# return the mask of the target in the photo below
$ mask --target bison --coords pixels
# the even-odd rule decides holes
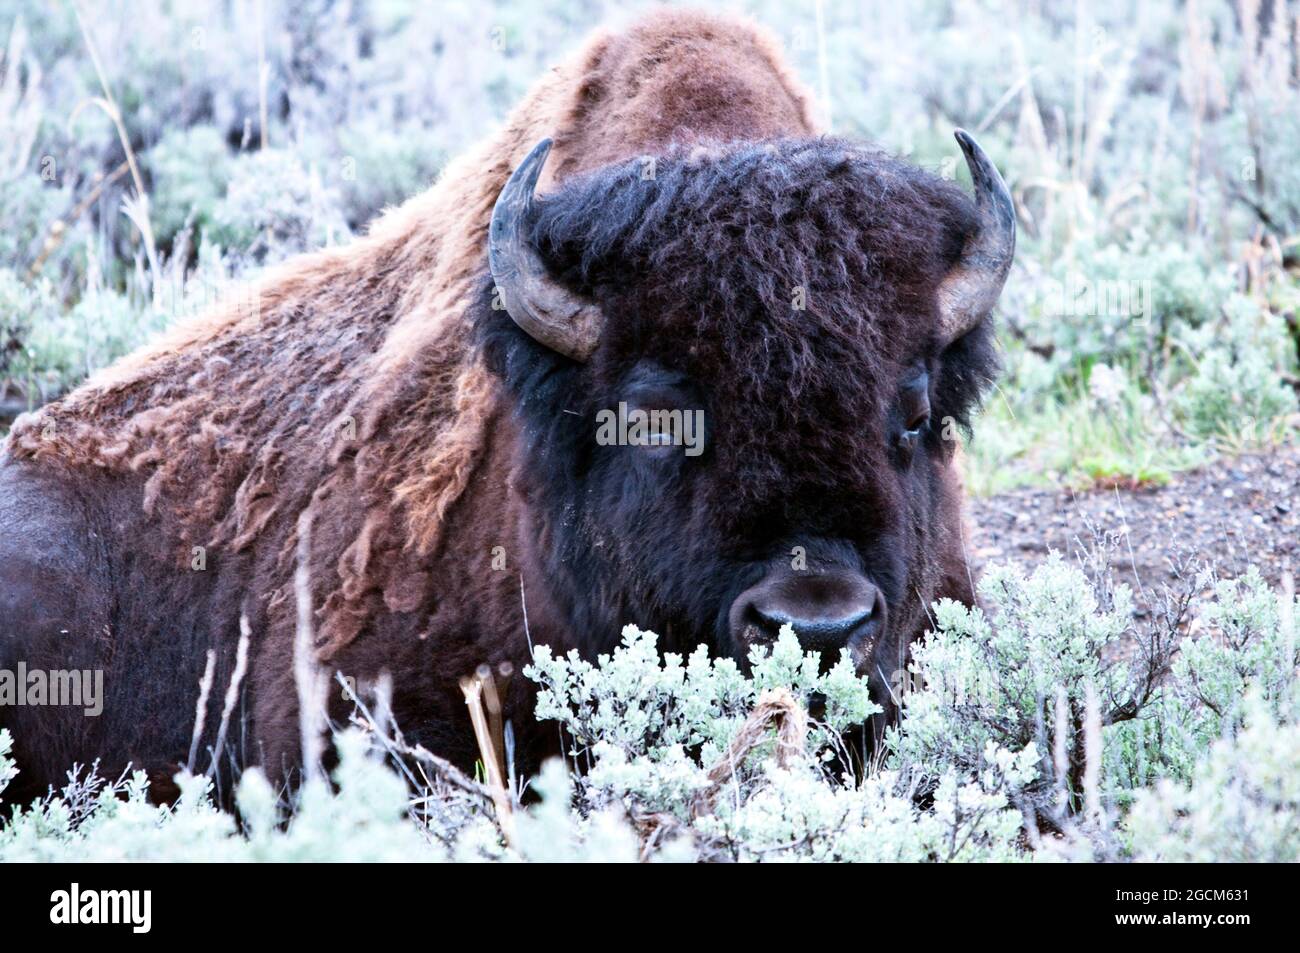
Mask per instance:
[[[846,650],[883,701],[935,598],[971,599],[952,439],[997,371],[991,318],[1014,248],[1014,207],[998,173],[969,135],[956,134],[974,180],[974,199],[954,184],[862,145],[818,135],[806,96],[767,37],[747,22],[662,10],[619,34],[599,35],[534,89],[498,134],[352,244],[301,257],[15,425],[0,459],[0,669],[102,671],[102,715],[67,707],[0,707],[0,724],[13,729],[27,793],[42,790],[75,761],[146,769],[161,792],[195,745],[201,770],[216,744],[227,685],[237,698],[216,770],[256,764],[291,782],[302,761],[302,647],[323,670],[361,681],[389,675],[394,718],[409,739],[467,767],[479,756],[458,681],[481,665],[519,670],[536,642],[593,655],[610,649],[627,622],[658,632],[669,651],[703,645],[741,659],[789,623],[806,646],[835,657]],[[555,732],[532,728],[529,686],[520,676],[500,684],[523,771],[552,750]],[[328,714],[341,720],[348,704],[332,690]],[[696,424],[692,454],[680,441],[686,421]]]

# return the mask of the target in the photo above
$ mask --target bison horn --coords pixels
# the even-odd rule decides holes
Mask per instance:
[[[569,291],[549,277],[544,263],[527,236],[527,225],[532,220],[537,182],[552,145],[550,138],[539,142],[511,175],[496,201],[489,229],[489,263],[500,301],[516,324],[536,341],[578,362],[585,362],[594,350],[601,331],[602,315],[596,306]]]
[[[973,138],[959,128],[954,135],[962,149],[973,180],[976,204],[980,222],[979,230],[967,239],[960,259],[940,284],[938,294],[941,328],[946,341],[950,342],[971,330],[996,305],[1008,273],[1015,249],[1015,210],[1009,190],[996,168]]]

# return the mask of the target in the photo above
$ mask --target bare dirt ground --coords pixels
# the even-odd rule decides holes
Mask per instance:
[[[1176,474],[1168,485],[1133,490],[1099,489],[1084,492],[1052,489],[1019,489],[968,503],[971,532],[967,548],[976,572],[991,562],[1010,560],[1030,569],[1056,550],[1068,558],[1076,557],[1100,532],[1120,535],[1115,566],[1117,580],[1133,586],[1140,608],[1145,602],[1133,576],[1147,589],[1158,589],[1162,583],[1172,583],[1173,563],[1191,557],[1213,566],[1221,578],[1237,576],[1254,564],[1269,583],[1277,585],[1284,574],[1300,570],[1300,447],[1282,447],[1265,453],[1220,460],[1197,470]]]

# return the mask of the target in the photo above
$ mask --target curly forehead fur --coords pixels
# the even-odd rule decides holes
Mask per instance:
[[[604,341],[592,362],[597,392],[614,391],[632,363],[650,361],[708,386],[712,426],[724,434],[718,464],[736,478],[718,502],[721,510],[754,506],[774,494],[796,500],[802,488],[873,505],[871,470],[882,460],[883,426],[901,377],[917,362],[935,358],[942,350],[933,292],[977,224],[973,202],[958,186],[876,151],[830,138],[777,141],[673,154],[652,163],[637,159],[581,178],[540,202],[531,236],[561,281],[598,301],[608,319]],[[947,352],[946,373],[935,377],[950,415],[963,424],[979,390],[994,374],[995,362],[988,333],[976,333]]]

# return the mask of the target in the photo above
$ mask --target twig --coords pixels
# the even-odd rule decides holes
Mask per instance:
[[[239,696],[239,690],[246,672],[248,651],[251,635],[251,631],[246,614],[240,614],[240,639],[237,646],[235,666],[226,692],[218,734],[213,748],[211,761],[207,774],[211,777],[216,770],[228,729],[231,715]]]
[[[514,826],[513,807],[505,786],[502,768],[494,749],[483,705],[483,681],[476,676],[461,678],[460,685],[465,697],[476,739],[487,776],[489,790],[496,810],[499,825],[508,845],[514,846]]]
[[[140,214],[131,218],[141,231],[153,273],[156,277],[160,272],[155,239],[149,217],[149,203],[142,176],[122,118],[122,114],[109,85],[90,32],[82,16],[79,4],[73,0],[72,7],[104,95],[102,98],[93,98],[87,102],[98,106],[107,114],[114,125],[125,154],[137,192]],[[78,104],[68,122],[73,121],[83,105],[88,103]]]
[[[187,772],[192,773],[197,755],[198,746],[204,729],[206,717],[206,709],[214,676],[215,662],[215,650],[208,650],[204,674],[199,683],[200,691],[196,706],[195,722],[186,768]]]
[[[309,505],[301,514],[298,521],[297,562],[294,579],[297,613],[293,658],[293,670],[299,706],[300,738],[304,777],[309,779],[321,776],[322,733],[324,729],[323,706],[325,683],[313,657],[313,612],[309,578],[309,567],[312,511]]]
[[[789,690],[784,688],[764,691],[758,699],[752,711],[723,754],[707,773],[710,784],[697,794],[692,805],[692,812],[696,817],[710,814],[723,787],[735,779],[740,767],[751,752],[767,738],[769,727],[776,730],[776,762],[782,768],[788,768],[806,756],[805,745],[808,729],[807,713]]]
[[[269,66],[266,62],[265,47],[264,0],[257,0],[258,87],[259,103],[260,147],[262,151],[266,150],[268,143],[268,131],[267,82],[269,75]]]
[[[128,171],[130,163],[125,160],[109,175],[101,177],[83,199],[74,206],[68,214],[57,220],[51,225],[48,237],[29,269],[27,275],[28,281],[36,278],[53,252],[65,241],[69,226],[78,221],[90,206],[97,200],[104,190]]]
[[[824,6],[822,0],[816,0],[815,9],[815,16],[818,50],[818,70],[823,112],[827,133],[831,132],[833,128],[833,122],[828,71],[828,60],[826,47],[824,17]]]

